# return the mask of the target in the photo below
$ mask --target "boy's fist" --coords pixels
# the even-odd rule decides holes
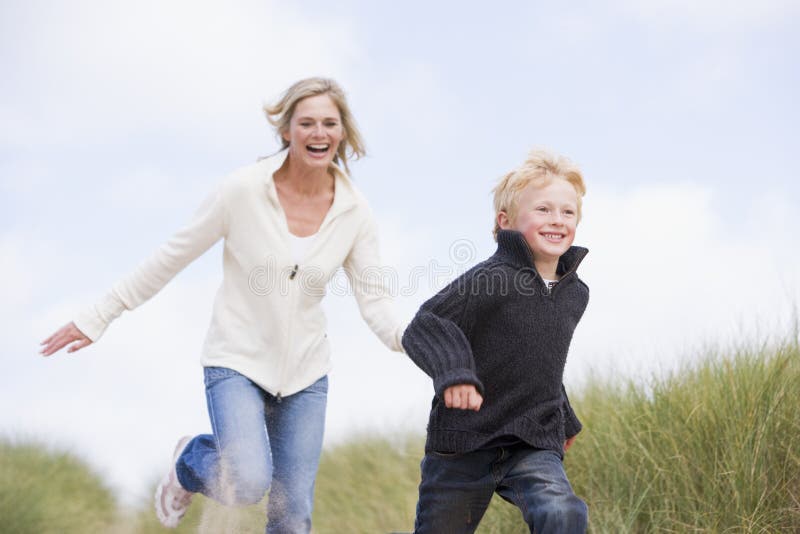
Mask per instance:
[[[445,404],[447,408],[453,408],[478,411],[482,405],[483,399],[473,384],[462,384],[452,386],[446,389],[444,393]]]

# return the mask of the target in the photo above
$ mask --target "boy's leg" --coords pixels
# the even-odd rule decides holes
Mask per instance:
[[[267,403],[267,425],[274,464],[273,482],[269,497],[267,534],[288,533],[310,533],[313,502],[314,485],[322,447],[328,387],[328,376],[322,378],[304,390],[284,398],[280,402],[270,397]]]
[[[433,452],[426,453],[421,464],[421,479],[415,526],[415,534],[465,534],[474,532],[485,512],[493,495],[496,486],[493,474],[493,463],[497,458],[497,453],[493,450],[481,450],[463,454],[444,454]]]
[[[564,471],[562,460],[557,452],[516,446],[506,465],[507,471],[497,490],[500,495],[520,508],[529,527],[538,534],[561,533],[584,533],[587,527],[588,511],[586,504],[574,494]]]
[[[213,435],[198,435],[189,442],[176,463],[176,471],[181,485],[189,491],[202,493],[222,503],[242,505],[259,503],[269,487],[272,474],[269,440],[265,430],[264,392],[246,377],[230,369],[218,367],[206,367],[205,372],[206,394]]]

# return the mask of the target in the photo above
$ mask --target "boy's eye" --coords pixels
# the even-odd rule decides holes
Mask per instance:
[[[549,211],[548,208],[544,207],[545,206],[541,206],[535,209],[540,212],[546,213]]]

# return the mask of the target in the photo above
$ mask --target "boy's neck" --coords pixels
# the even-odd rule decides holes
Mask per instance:
[[[534,259],[534,264],[538,273],[543,279],[552,280],[558,280],[557,271],[558,263],[559,259],[549,260],[540,260]]]

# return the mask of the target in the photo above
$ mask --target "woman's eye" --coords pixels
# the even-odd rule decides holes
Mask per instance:
[[[549,210],[545,207],[537,207],[536,210],[543,213],[547,213],[548,211]]]

